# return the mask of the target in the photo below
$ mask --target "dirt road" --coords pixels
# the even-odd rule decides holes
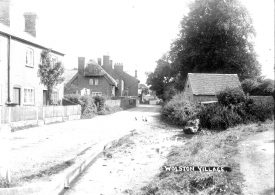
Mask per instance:
[[[133,111],[135,123],[133,128],[135,129],[133,135],[120,140],[118,147],[114,147],[109,150],[88,169],[65,194],[67,195],[78,194],[108,195],[119,194],[138,194],[141,188],[147,184],[159,170],[165,161],[167,155],[173,146],[184,144],[183,138],[178,137],[182,134],[180,129],[174,128],[166,125],[159,120],[159,107],[153,106],[142,106]]]
[[[244,183],[243,193],[247,195],[270,195],[274,194],[274,129],[271,130],[254,135],[253,135],[246,140],[241,143],[239,147],[240,147],[240,159],[241,171],[244,175],[245,182]]]

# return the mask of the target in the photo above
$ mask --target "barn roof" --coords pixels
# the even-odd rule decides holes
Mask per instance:
[[[219,74],[199,73],[188,73],[188,79],[190,83],[192,91],[194,95],[215,95],[220,91],[226,88],[234,88],[241,87],[241,83],[240,82],[237,74]]]

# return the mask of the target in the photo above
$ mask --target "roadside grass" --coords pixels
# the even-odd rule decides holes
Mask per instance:
[[[25,182],[29,182],[32,180],[33,180],[49,176],[56,174],[64,170],[74,164],[75,160],[73,159],[71,159],[58,164],[56,164],[53,166],[48,167],[39,171],[40,172],[31,172],[30,170],[30,173],[22,177],[14,178],[12,179],[11,183],[8,183],[4,178],[0,178],[0,188],[9,188],[17,186],[20,186],[20,184],[24,184]]]
[[[28,181],[35,179],[41,178],[46,176],[50,176],[58,173],[64,170],[74,164],[74,159],[73,159],[66,161],[43,170],[41,170],[37,173],[32,174],[27,176],[22,177],[21,180],[29,182]]]
[[[264,123],[244,125],[241,125],[224,131],[218,132],[203,131],[199,134],[188,140],[185,145],[173,148],[167,158],[167,162],[163,165],[168,166],[227,166],[231,168],[232,172],[176,172],[161,170],[159,174],[146,186],[142,190],[144,195],[179,194],[242,194],[241,188],[243,181],[243,177],[240,171],[240,166],[235,156],[238,154],[238,143],[250,135],[268,130],[269,129],[274,128],[273,123],[269,121]]]

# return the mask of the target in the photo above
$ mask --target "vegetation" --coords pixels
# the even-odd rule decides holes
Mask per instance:
[[[202,107],[198,115],[201,123],[201,127],[209,129],[220,130],[224,130],[230,127],[233,127],[239,124],[245,124],[253,122],[263,122],[268,119],[272,119],[274,114],[272,105],[264,104],[257,104],[250,98],[245,96],[243,92],[239,89],[226,89],[217,94],[218,102],[217,104]]]
[[[157,66],[154,72],[147,75],[147,84],[151,86],[150,89],[154,91],[155,91],[157,96],[164,101],[169,101],[175,93],[175,90],[173,84],[174,84],[173,71],[170,63],[167,56],[165,54],[162,58],[157,61]]]
[[[169,155],[165,166],[227,166],[231,168],[233,172],[191,172],[169,171],[162,169],[160,173],[153,180],[151,183],[143,188],[144,194],[149,195],[153,194],[157,195],[166,194],[242,194],[241,188],[243,179],[240,170],[240,166],[234,155],[238,154],[238,149],[237,144],[249,135],[264,131],[273,128],[273,124],[266,123],[261,125],[254,124],[250,125],[242,125],[220,132],[214,132],[204,131],[188,140],[187,142],[181,146],[173,148]]]
[[[253,79],[246,79],[242,81],[242,87],[244,91],[246,94],[262,96],[273,96],[273,98],[275,98],[274,85],[274,80],[268,79],[264,79],[260,77]]]
[[[189,120],[196,118],[200,118],[200,126],[207,129],[212,130],[224,130],[230,127],[233,127],[239,124],[246,124],[254,122],[263,122],[268,119],[272,119],[274,115],[274,105],[264,104],[266,103],[257,104],[251,99],[244,94],[240,88],[227,88],[217,94],[218,102],[214,104],[204,106],[200,105],[196,105],[190,102],[184,98],[182,94],[177,94],[169,101],[164,105],[161,112],[162,118],[171,123],[175,125],[185,126]]]
[[[199,110],[198,109],[195,105],[188,101],[183,98],[182,94],[176,94],[171,100],[165,104],[161,111],[162,117],[164,119],[173,124],[177,125],[181,125],[185,126],[188,121],[189,120],[194,118],[197,114]]]
[[[53,87],[62,82],[64,79],[62,76],[64,72],[64,69],[61,63],[62,62],[55,62],[52,57],[51,55],[51,51],[49,50],[43,50],[41,54],[41,64],[39,64],[38,74],[40,78],[40,82],[47,87],[47,105],[51,105],[53,104],[52,97]]]
[[[81,118],[86,119],[94,117],[96,115],[101,115],[110,114],[122,110],[122,108],[118,107],[110,107],[105,104],[106,98],[102,96],[94,96],[94,97],[87,95],[83,96],[76,94],[69,94],[64,96],[64,99],[73,103],[81,105]]]
[[[190,10],[188,15],[184,16],[181,22],[181,29],[178,38],[172,44],[169,54],[157,61],[157,66],[154,72],[150,74],[147,80],[147,84],[151,86],[150,89],[156,91],[158,97],[164,100],[169,99],[164,96],[165,92],[174,88],[181,91],[184,87],[184,81],[186,80],[187,74],[191,72],[196,73],[230,73],[238,74],[241,80],[248,79],[253,79],[260,76],[260,66],[257,60],[252,41],[255,34],[250,16],[244,6],[240,4],[238,0],[223,1],[219,0],[196,0],[189,5]]]

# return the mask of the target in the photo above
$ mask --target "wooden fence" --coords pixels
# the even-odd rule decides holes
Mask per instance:
[[[75,105],[71,106],[45,106],[41,107],[29,106],[4,107],[0,107],[0,121],[2,124],[9,123],[14,123],[25,122],[30,121],[39,123],[39,121],[41,122],[48,123],[58,121],[70,120],[80,118],[81,112],[81,106],[79,105]]]

